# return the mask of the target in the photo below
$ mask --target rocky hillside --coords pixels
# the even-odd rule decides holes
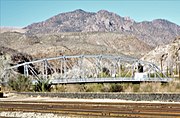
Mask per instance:
[[[61,13],[46,20],[38,23],[34,23],[24,28],[25,29],[27,30],[27,34],[31,35],[34,34],[44,34],[48,33],[54,34],[52,33],[67,32],[117,32],[121,34],[126,34],[133,35],[142,41],[148,44],[149,45],[156,47],[157,45],[170,43],[176,36],[180,35],[180,26],[177,25],[173,23],[163,19],[157,19],[152,21],[148,21],[138,22],[135,21],[129,17],[122,17],[114,13],[106,11],[107,10],[101,10],[96,13],[88,12],[79,9],[74,11],[65,13]]]
[[[160,68],[162,63],[163,71],[167,71],[167,68],[170,72],[174,72],[177,71],[178,66],[177,61],[180,60],[180,37],[177,37],[173,42],[167,45],[164,45],[156,47],[155,49],[151,51],[142,58],[144,60],[152,62],[156,64],[157,64]]]
[[[19,52],[16,50],[9,48],[1,46],[0,47],[0,81],[1,83],[1,78],[5,73],[4,74],[4,69],[8,68],[10,66],[16,65],[16,64],[25,62],[25,61],[27,62],[33,60],[31,56],[24,53]],[[22,69],[21,71],[23,71]]]
[[[83,32],[71,33],[59,33],[55,34],[37,35],[27,35],[22,33],[14,32],[7,32],[3,33],[0,33],[0,45],[4,47],[10,48],[17,51],[33,56],[34,58],[53,57],[61,55],[69,55],[90,54],[108,54],[112,55],[125,54],[127,55],[139,57],[146,53],[152,49],[152,47],[141,41],[139,39],[132,35],[127,35],[116,33],[87,33]]]

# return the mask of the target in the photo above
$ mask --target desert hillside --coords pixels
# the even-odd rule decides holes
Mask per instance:
[[[168,69],[169,73],[173,73],[177,74],[178,68],[178,63],[177,63],[180,59],[180,37],[177,37],[173,42],[167,45],[164,45],[158,46],[153,50],[149,52],[149,53],[142,57],[143,60],[149,61],[154,63],[163,69],[164,72],[167,72]]]
[[[0,42],[1,46],[9,48],[30,55],[37,58],[48,57],[52,57],[62,55],[66,55],[87,54],[108,54],[113,55],[124,54],[132,56],[139,57],[146,53],[152,49],[152,47],[141,41],[137,38],[134,36],[127,35],[116,33],[79,33],[59,33],[55,34],[37,35],[27,35],[22,33],[14,32],[6,32],[0,34]]]

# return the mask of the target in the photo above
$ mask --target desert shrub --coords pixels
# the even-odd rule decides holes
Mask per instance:
[[[111,88],[111,84],[107,83],[104,83],[101,89],[101,92],[110,92]]]
[[[31,88],[32,84],[30,79],[29,78],[22,75],[20,75],[16,78],[13,78],[8,81],[8,87],[9,85],[12,89],[12,90],[20,92],[29,91],[31,91]]]
[[[176,90],[179,90],[180,92],[180,83],[177,83],[176,86]]]
[[[84,84],[67,84],[66,87],[66,89],[67,87],[66,92],[84,92],[85,90]]]
[[[108,75],[104,72],[102,72],[97,76],[101,78],[106,77],[110,77],[110,75]]]
[[[122,71],[119,75],[121,75],[121,77],[131,77],[132,75],[132,74],[126,71]]]
[[[140,85],[138,84],[134,84],[133,87],[133,92],[139,92]]]
[[[50,92],[51,91],[51,87],[52,85],[53,84],[49,83],[49,78],[48,80],[40,79],[42,80],[38,80],[35,84],[33,90],[37,92]]]
[[[154,73],[150,73],[149,75],[151,78],[155,77],[155,74]]]
[[[85,84],[84,88],[85,86],[85,92],[101,92],[101,90],[103,86],[103,84],[93,83],[95,84]]]
[[[129,86],[132,86],[132,83],[121,83],[122,87],[123,85],[123,90],[128,89]]]
[[[104,77],[109,77],[110,75],[110,70],[108,68],[104,67],[103,66],[102,71]]]
[[[154,84],[150,83],[142,83],[141,82],[139,91],[142,92],[153,92],[153,86],[156,84],[152,83]]]
[[[59,84],[57,85],[53,85],[51,88],[51,92],[66,92],[66,88],[67,88],[65,84]]]
[[[123,91],[123,86],[120,84],[112,84],[111,87],[110,91],[113,92],[123,92],[124,90]]]
[[[180,81],[173,81],[168,83],[164,85],[163,86],[163,90],[166,92],[180,92]]]

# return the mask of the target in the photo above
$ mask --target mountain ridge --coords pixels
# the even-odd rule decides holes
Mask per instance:
[[[115,13],[107,11],[108,10],[101,10],[96,13],[92,12],[87,12],[83,10],[79,9],[74,11],[69,12],[61,13],[41,22],[31,24],[26,27],[23,28],[27,30],[27,34],[44,34],[49,33],[70,32],[110,32],[127,33],[130,35],[134,35],[142,41],[152,46],[156,47],[158,45],[171,43],[175,37],[180,35],[180,26],[167,20],[163,19],[156,19],[151,21],[147,21],[137,22],[129,17],[122,17]]]

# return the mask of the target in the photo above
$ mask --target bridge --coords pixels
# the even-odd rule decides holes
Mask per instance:
[[[172,80],[172,79],[167,77],[156,65],[150,62],[139,60],[138,59],[126,56],[121,56],[99,55],[77,55],[75,56],[62,56],[51,58],[46,58],[29,62],[26,62],[9,67],[5,69],[1,77],[1,78],[5,78],[2,80],[7,80],[10,78],[17,77],[18,74],[22,75],[22,74],[35,82],[38,80],[50,80],[51,83],[54,84],[89,83],[102,83],[109,82],[107,83],[114,82],[112,83],[119,82],[168,82]]]

